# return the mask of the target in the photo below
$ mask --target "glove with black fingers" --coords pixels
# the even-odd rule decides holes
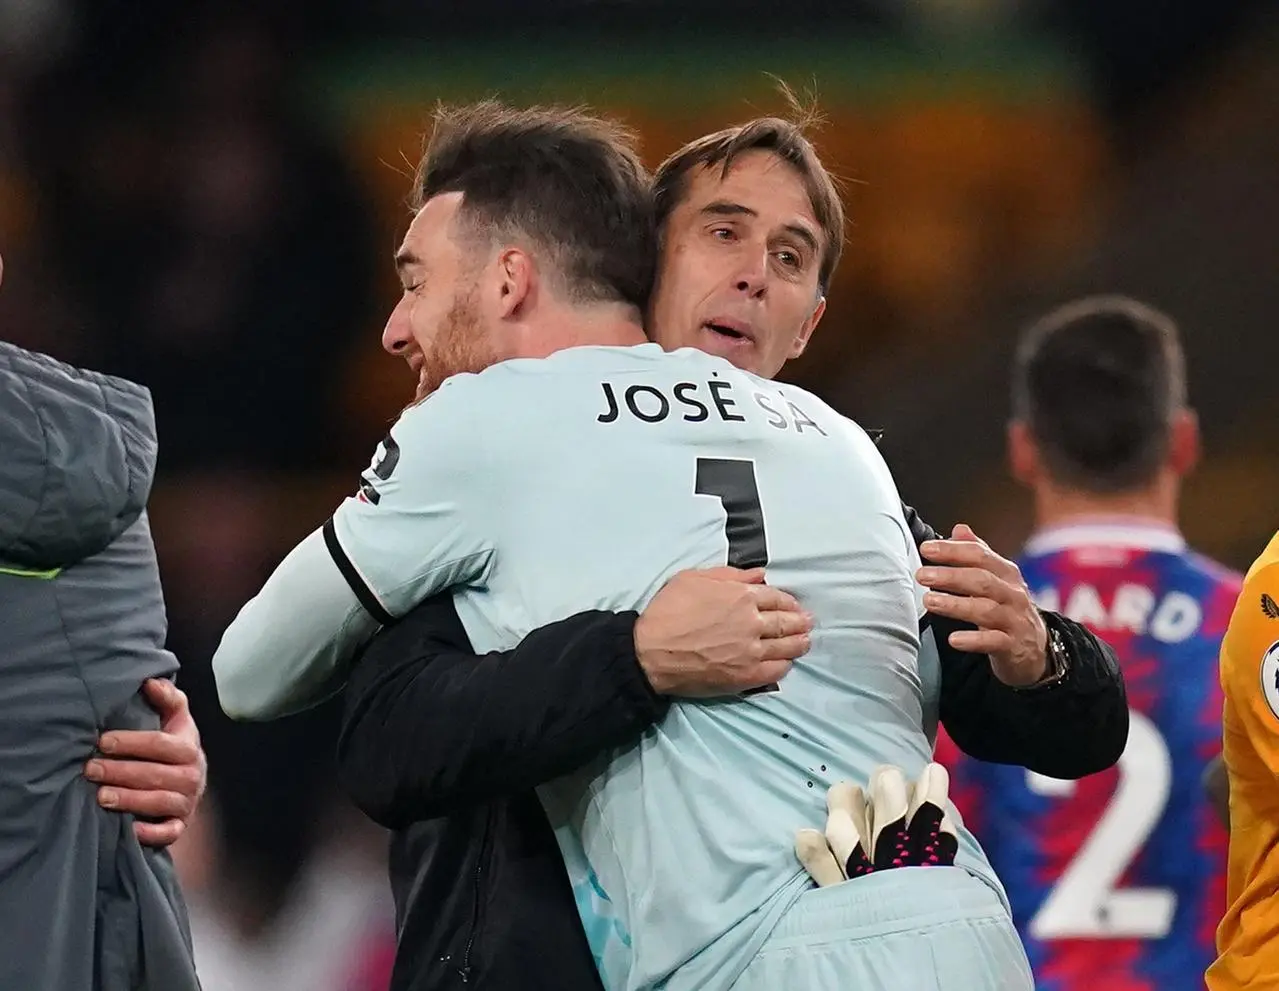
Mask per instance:
[[[867,790],[843,781],[829,788],[827,799],[828,817],[824,832],[807,828],[796,832],[795,850],[798,858],[818,886],[826,886],[877,871],[906,866],[947,866],[954,863],[958,844],[957,833],[946,812],[949,778],[944,766],[933,763],[926,766],[917,781],[909,787],[900,769],[890,765],[879,766],[872,776]]]

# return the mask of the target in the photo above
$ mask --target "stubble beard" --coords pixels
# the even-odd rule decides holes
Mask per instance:
[[[437,334],[430,350],[424,354],[413,404],[418,404],[437,389],[448,378],[459,373],[477,373],[495,363],[498,358],[482,330],[475,293],[467,292],[456,296]]]

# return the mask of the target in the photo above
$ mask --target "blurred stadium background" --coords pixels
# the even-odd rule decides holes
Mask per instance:
[[[153,512],[172,631],[210,759],[210,796],[198,827],[180,844],[206,991],[373,991],[384,988],[392,941],[380,837],[331,790],[332,708],[268,726],[234,726],[218,711],[207,663],[221,631],[278,558],[345,495],[412,387],[407,370],[379,350],[379,330],[397,292],[389,256],[408,219],[402,202],[432,103],[497,94],[513,102],[585,102],[636,126],[652,164],[688,138],[781,106],[769,73],[815,94],[829,121],[816,142],[847,188],[850,245],[814,346],[786,374],[886,436],[883,445],[905,497],[938,525],[964,519],[1010,555],[1029,530],[1029,502],[1008,480],[1001,460],[1011,342],[1027,316],[1084,291],[1126,291],[1168,309],[1181,323],[1208,456],[1186,491],[1183,528],[1200,550],[1243,568],[1278,525],[1279,461],[1279,23],[1275,5],[1245,0],[840,0],[833,2],[606,0],[288,0],[174,4],[157,0],[0,0],[0,251],[6,260],[0,335],[24,346],[137,379],[155,392],[162,448]]]

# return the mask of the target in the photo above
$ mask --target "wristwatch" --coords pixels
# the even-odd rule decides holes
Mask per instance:
[[[1047,624],[1046,653],[1048,670],[1043,678],[1029,685],[1018,687],[1014,689],[1022,692],[1049,688],[1060,684],[1070,672],[1070,658],[1065,643],[1060,634],[1051,624]]]

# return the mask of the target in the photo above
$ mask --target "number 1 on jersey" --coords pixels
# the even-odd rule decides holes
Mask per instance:
[[[767,538],[753,462],[748,460],[720,458],[698,458],[696,466],[695,494],[719,498],[725,513],[725,531],[728,543],[727,564],[732,567],[746,569],[766,566],[768,562]],[[774,683],[741,693],[745,695],[780,691],[780,686]]]
[[[728,544],[727,564],[732,567],[746,569],[766,566],[768,562],[767,542],[763,516],[753,462],[748,460],[717,458],[697,458],[695,490],[696,494],[714,496],[720,500],[726,515],[725,527]]]

